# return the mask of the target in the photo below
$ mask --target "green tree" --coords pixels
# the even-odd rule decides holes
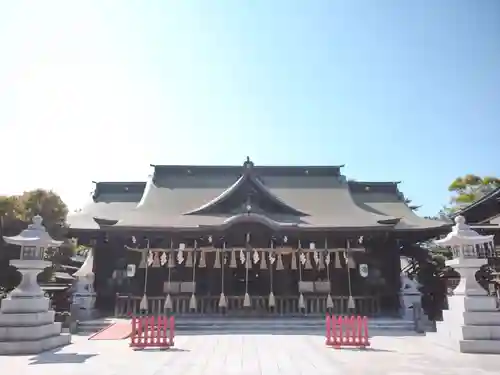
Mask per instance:
[[[64,233],[66,218],[68,213],[68,209],[66,205],[58,195],[52,191],[40,189],[26,192],[19,197],[22,206],[23,214],[23,220],[27,223],[31,222],[34,216],[39,215],[43,217],[43,223],[51,235],[57,237],[61,237]]]
[[[0,196],[0,217],[2,221],[2,227],[5,235],[11,235],[16,234],[30,223],[35,215],[41,215],[44,219],[43,223],[51,235],[59,238],[63,236],[68,209],[66,205],[58,195],[54,192],[40,189],[26,192],[19,196]]]
[[[447,189],[454,194],[451,198],[451,210],[456,210],[477,200],[499,187],[500,187],[500,178],[488,176],[486,178],[471,174],[464,175],[466,176],[456,178]]]
[[[19,249],[14,246],[9,246],[3,242],[2,235],[12,236],[17,234],[27,227],[31,222],[34,216],[38,214],[42,216],[44,220],[44,224],[51,236],[58,239],[63,239],[65,232],[65,222],[68,211],[67,207],[59,196],[53,192],[41,189],[26,192],[19,196],[0,196],[0,286],[10,289],[19,283],[19,276],[16,270],[8,265],[10,259],[17,256]],[[54,252],[47,251],[46,257],[54,262],[52,269],[57,269],[60,263],[64,263],[74,252],[74,246],[69,241],[65,241],[65,244],[61,248]],[[50,276],[52,270],[48,269],[45,273]]]

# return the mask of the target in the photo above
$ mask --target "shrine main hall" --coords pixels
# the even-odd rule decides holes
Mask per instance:
[[[402,250],[443,234],[449,230],[450,224],[419,217],[407,203],[396,182],[372,182],[350,181],[341,173],[342,166],[257,166],[248,158],[241,166],[152,165],[154,171],[146,182],[97,182],[90,202],[79,212],[68,216],[69,235],[93,250],[97,308],[123,316],[146,309],[158,313],[167,309],[176,314],[212,314],[291,315],[299,313],[323,314],[327,311],[342,313],[349,311],[369,315],[396,313],[399,309],[400,275],[400,258]]]

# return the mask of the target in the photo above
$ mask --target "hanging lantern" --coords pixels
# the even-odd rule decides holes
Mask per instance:
[[[127,267],[127,277],[129,277],[130,278],[135,276],[136,270],[136,265],[134,264],[128,264]]]
[[[360,276],[364,278],[368,277],[369,272],[368,265],[366,264],[360,264],[359,267],[359,272]]]

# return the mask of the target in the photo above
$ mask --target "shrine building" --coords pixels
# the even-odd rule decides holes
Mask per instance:
[[[97,182],[90,202],[79,212],[68,216],[69,235],[82,244],[93,248],[97,307],[124,316],[146,309],[158,313],[166,309],[175,314],[281,315],[308,314],[323,314],[328,310],[338,313],[350,311],[365,315],[396,314],[400,307],[400,253],[402,246],[416,244],[449,232],[450,224],[420,217],[407,204],[396,182],[371,182],[349,181],[341,172],[342,166],[255,166],[248,157],[242,166],[202,166],[152,165],[154,170],[147,182]]]

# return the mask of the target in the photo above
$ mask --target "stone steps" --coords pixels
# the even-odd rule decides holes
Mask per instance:
[[[324,334],[325,328],[325,320],[320,318],[311,318],[307,317],[297,318],[264,318],[260,319],[252,318],[245,319],[217,317],[211,318],[178,317],[176,320],[176,333],[181,334],[251,334],[284,334],[288,333],[307,334]],[[397,319],[371,319],[369,322],[369,330],[380,332],[384,331],[389,332],[412,332],[414,328],[413,322]],[[83,335],[98,332],[113,323],[113,320],[99,320],[95,321],[80,322],[77,333]]]
[[[63,333],[57,332],[50,336],[39,339],[35,339],[10,341],[0,341],[0,355],[16,355],[35,354],[67,345],[71,344],[71,335]]]
[[[459,344],[461,353],[478,354],[500,354],[500,340],[460,340]]]
[[[500,340],[500,330],[500,326],[493,326],[483,325],[479,326],[463,326],[462,328],[463,340]],[[500,341],[497,342],[497,344],[500,348]]]

